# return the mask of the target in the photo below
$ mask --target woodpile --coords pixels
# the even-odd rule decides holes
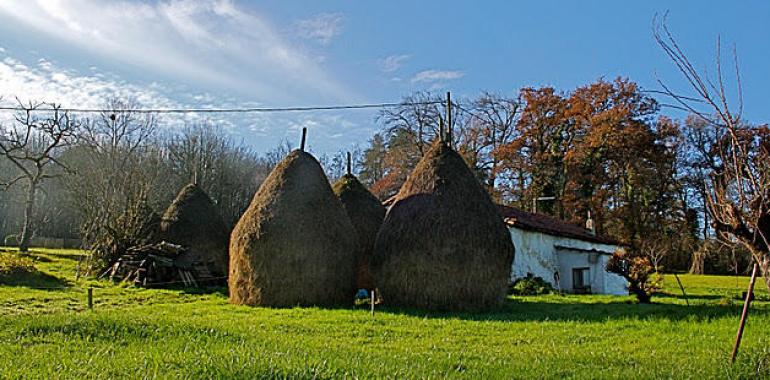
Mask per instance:
[[[186,287],[194,287],[224,283],[224,279],[213,277],[205,263],[188,260],[189,250],[185,247],[163,241],[163,242],[130,247],[104,272],[100,278],[109,277],[112,281],[129,283],[144,287],[166,287],[176,285],[182,285]]]

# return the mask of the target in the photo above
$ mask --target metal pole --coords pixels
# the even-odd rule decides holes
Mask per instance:
[[[746,296],[742,313],[738,331],[735,342],[731,357],[731,364],[735,362],[738,352],[744,330],[745,324],[748,317],[748,313],[754,288],[755,283],[758,270],[758,265],[756,262],[753,267],[752,274],[749,286],[748,292]]]

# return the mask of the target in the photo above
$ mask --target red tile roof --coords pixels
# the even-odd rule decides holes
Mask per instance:
[[[540,232],[555,236],[571,238],[584,241],[612,245],[620,245],[620,243],[611,239],[606,237],[593,235],[589,230],[582,227],[547,215],[527,212],[520,209],[508,206],[498,205],[500,212],[503,217],[505,223],[510,226],[524,230]],[[381,203],[388,209],[395,202],[396,196],[392,196]]]
[[[593,235],[589,230],[577,225],[546,215],[527,212],[513,207],[498,205],[499,209],[506,224],[524,230],[533,231],[545,233],[550,235],[571,238],[591,242],[614,245],[620,244],[606,237]]]

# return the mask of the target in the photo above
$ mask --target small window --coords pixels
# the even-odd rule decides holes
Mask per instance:
[[[590,268],[573,268],[572,273],[573,289],[574,293],[582,294],[586,294],[591,293],[590,278]]]

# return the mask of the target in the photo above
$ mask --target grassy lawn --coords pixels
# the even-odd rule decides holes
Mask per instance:
[[[728,362],[742,303],[738,298],[749,281],[744,277],[680,275],[691,301],[687,307],[673,275],[666,278],[664,293],[653,299],[653,305],[637,305],[632,297],[568,296],[511,297],[499,311],[480,314],[448,314],[380,308],[373,319],[366,309],[321,309],[315,308],[269,309],[228,305],[225,290],[199,291],[134,289],[91,280],[75,281],[74,271],[80,251],[34,250],[38,274],[0,284],[0,378],[418,378],[740,378],[770,377],[770,296],[762,283],[758,283],[758,301],[754,302],[738,363],[731,367]],[[95,310],[86,310],[86,287],[94,286]]]

